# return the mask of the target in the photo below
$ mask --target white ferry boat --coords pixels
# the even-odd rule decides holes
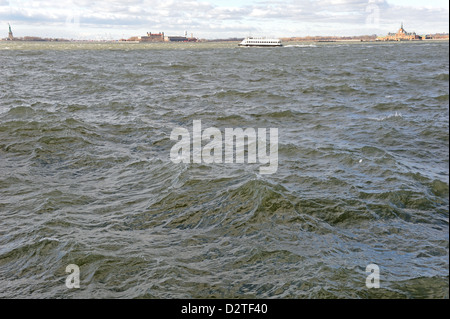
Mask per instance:
[[[279,39],[258,38],[253,37],[249,37],[245,39],[239,44],[239,46],[252,47],[281,47],[282,45],[281,40]]]

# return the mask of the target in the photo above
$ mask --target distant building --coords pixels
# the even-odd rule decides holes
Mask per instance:
[[[156,42],[198,42],[198,39],[193,37],[193,34],[191,34],[191,37],[183,36],[165,36],[164,32],[156,33],[154,33],[148,32],[146,36],[137,36],[131,37],[128,39],[122,39],[118,41],[121,42],[143,43]]]
[[[166,36],[165,39],[166,42],[198,42],[198,39],[191,36],[190,38],[185,36]]]
[[[183,36],[167,36],[165,39],[166,42],[187,42],[188,40],[188,38]]]
[[[147,36],[143,36],[139,37],[139,41],[142,42],[164,42],[165,39],[164,32],[156,33],[156,34],[149,32],[148,31]]]
[[[422,37],[418,35],[414,32],[410,33],[405,30],[402,23],[400,28],[397,33],[389,33],[386,37],[382,37],[378,40],[387,41],[405,41],[422,40]]]
[[[438,33],[434,34],[427,34],[425,37],[425,39],[430,40],[449,40],[449,34],[447,33]]]

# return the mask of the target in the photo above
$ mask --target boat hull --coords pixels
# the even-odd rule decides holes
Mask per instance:
[[[274,45],[254,44],[238,44],[239,47],[281,47],[284,45],[280,44]]]
[[[281,47],[282,45],[281,41],[279,39],[269,38],[256,38],[250,37],[245,39],[237,46],[246,47]]]

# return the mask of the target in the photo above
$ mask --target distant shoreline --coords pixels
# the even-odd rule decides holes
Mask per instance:
[[[148,42],[130,41],[108,40],[90,40],[46,39],[33,40],[29,39],[22,39],[18,38],[13,40],[4,39],[0,39],[1,43],[77,43],[106,43],[129,44],[175,44],[173,43],[182,44],[205,43],[238,43],[242,41],[242,39],[223,39],[201,40],[197,42]],[[376,39],[319,39],[297,38],[279,38],[284,43],[355,43],[364,42],[383,43],[390,42],[388,43],[403,42],[420,42],[445,41],[449,41],[449,37],[445,38],[426,39],[418,40],[392,41],[387,41]]]

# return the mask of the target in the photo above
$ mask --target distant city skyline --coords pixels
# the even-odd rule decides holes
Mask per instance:
[[[140,35],[144,35],[148,32],[164,32],[171,35],[182,35],[186,31],[196,37],[205,39],[253,36],[289,37],[294,36],[342,36],[372,34],[381,35],[396,31],[402,21],[407,31],[423,34],[449,31],[449,5],[447,1],[439,0],[371,0],[265,1],[210,0],[200,1],[149,0],[113,1],[61,0],[57,1],[47,0],[0,0],[0,39],[8,35],[8,22],[12,25],[14,36],[60,37],[78,39],[96,39],[103,40],[125,38]]]

